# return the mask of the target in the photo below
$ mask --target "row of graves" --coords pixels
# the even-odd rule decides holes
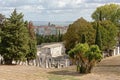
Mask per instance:
[[[37,59],[38,65],[36,66],[39,66],[43,68],[57,68],[68,67],[70,65],[70,61],[68,56],[65,54],[65,48],[63,44],[64,43],[53,43],[49,44],[51,43],[47,44],[43,43],[45,44],[39,45],[37,51],[38,49],[37,55],[38,55]]]
[[[113,50],[105,51],[103,52],[103,56],[104,58],[107,57],[113,56],[120,55],[120,46],[115,46]],[[109,52],[109,53],[108,54],[108,52]]]
[[[70,61],[69,56],[65,54],[65,48],[63,43],[42,43],[44,44],[38,45],[37,50],[37,56],[35,60],[33,60],[29,61],[29,64],[28,61],[26,61],[22,62],[22,61],[17,62],[13,61],[13,63],[21,65],[27,65],[36,66],[44,68],[61,68],[71,66],[69,65],[73,62]],[[108,54],[107,52],[103,52],[103,57],[106,57],[118,55],[120,54],[120,47],[118,46],[117,46]],[[0,64],[4,64],[4,60],[2,56],[0,54]]]
[[[65,48],[63,44],[64,43],[44,43],[40,45],[38,45],[37,50],[37,56],[35,60],[32,60],[28,62],[27,60],[23,62],[24,61],[19,61],[17,62],[13,61],[13,64],[24,65],[36,66],[44,68],[61,68],[70,66],[70,62],[69,58],[65,53]],[[4,60],[2,56],[0,56],[0,64],[4,64]]]

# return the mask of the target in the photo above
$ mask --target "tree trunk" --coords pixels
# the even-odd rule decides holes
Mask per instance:
[[[81,64],[79,71],[79,73],[87,73],[86,70],[87,72],[86,68],[87,69],[85,65],[83,64]]]
[[[79,67],[78,65],[79,69],[78,67],[79,73],[91,73],[91,71],[93,67],[92,65],[88,65],[84,63],[82,63]]]
[[[81,60],[80,58],[79,61],[79,67],[78,65],[79,69],[78,67],[79,73],[88,73],[87,66],[87,65],[82,56],[80,55]]]

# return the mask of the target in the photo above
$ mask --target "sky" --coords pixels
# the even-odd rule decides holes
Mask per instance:
[[[105,4],[114,3],[120,4],[120,0],[0,0],[0,13],[4,14],[7,17],[9,17],[11,13],[12,13],[15,8],[16,8],[18,12],[22,12],[24,15],[24,19],[30,21],[74,21],[81,17],[85,18],[86,20],[90,21],[92,20],[91,15],[95,10],[96,8]]]

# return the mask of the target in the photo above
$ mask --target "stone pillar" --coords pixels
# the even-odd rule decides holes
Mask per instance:
[[[40,56],[40,68],[42,65],[42,60],[43,60]]]
[[[50,58],[48,62],[49,68],[51,68],[51,60]]]
[[[2,64],[2,56],[0,54],[0,64]]]
[[[68,65],[68,61],[69,60],[65,59],[65,67],[69,66]]]
[[[36,62],[37,66],[39,66],[39,59],[38,57]]]
[[[45,62],[45,67],[48,68],[48,63],[47,58]]]
[[[28,65],[27,60],[26,59],[25,64],[27,67]]]
[[[41,66],[41,62],[40,57],[38,57],[39,67]]]
[[[35,66],[36,64],[36,60],[34,58],[32,65]]]
[[[119,47],[117,47],[117,56],[120,52],[119,51]]]
[[[114,49],[113,56],[117,55],[116,54],[116,49]]]
[[[58,61],[57,66],[58,70],[60,67],[60,61]]]
[[[22,65],[22,61],[21,62],[20,60],[19,65]]]

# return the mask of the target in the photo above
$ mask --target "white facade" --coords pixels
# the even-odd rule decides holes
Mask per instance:
[[[60,47],[56,47],[50,48],[50,52],[52,56],[53,57],[62,56],[62,46],[58,46]]]
[[[50,44],[42,44],[42,45],[38,47],[38,53],[36,54],[39,54],[37,60],[38,58],[39,64],[39,66],[45,68],[57,67],[58,68],[63,67],[67,67],[69,64],[69,60],[66,58],[64,45],[61,43],[52,43]]]
[[[52,56],[50,57],[54,57],[63,56],[61,55],[65,53],[65,49],[62,43],[52,43],[54,44],[49,44],[43,45],[40,49],[40,50],[42,54],[47,54]]]

